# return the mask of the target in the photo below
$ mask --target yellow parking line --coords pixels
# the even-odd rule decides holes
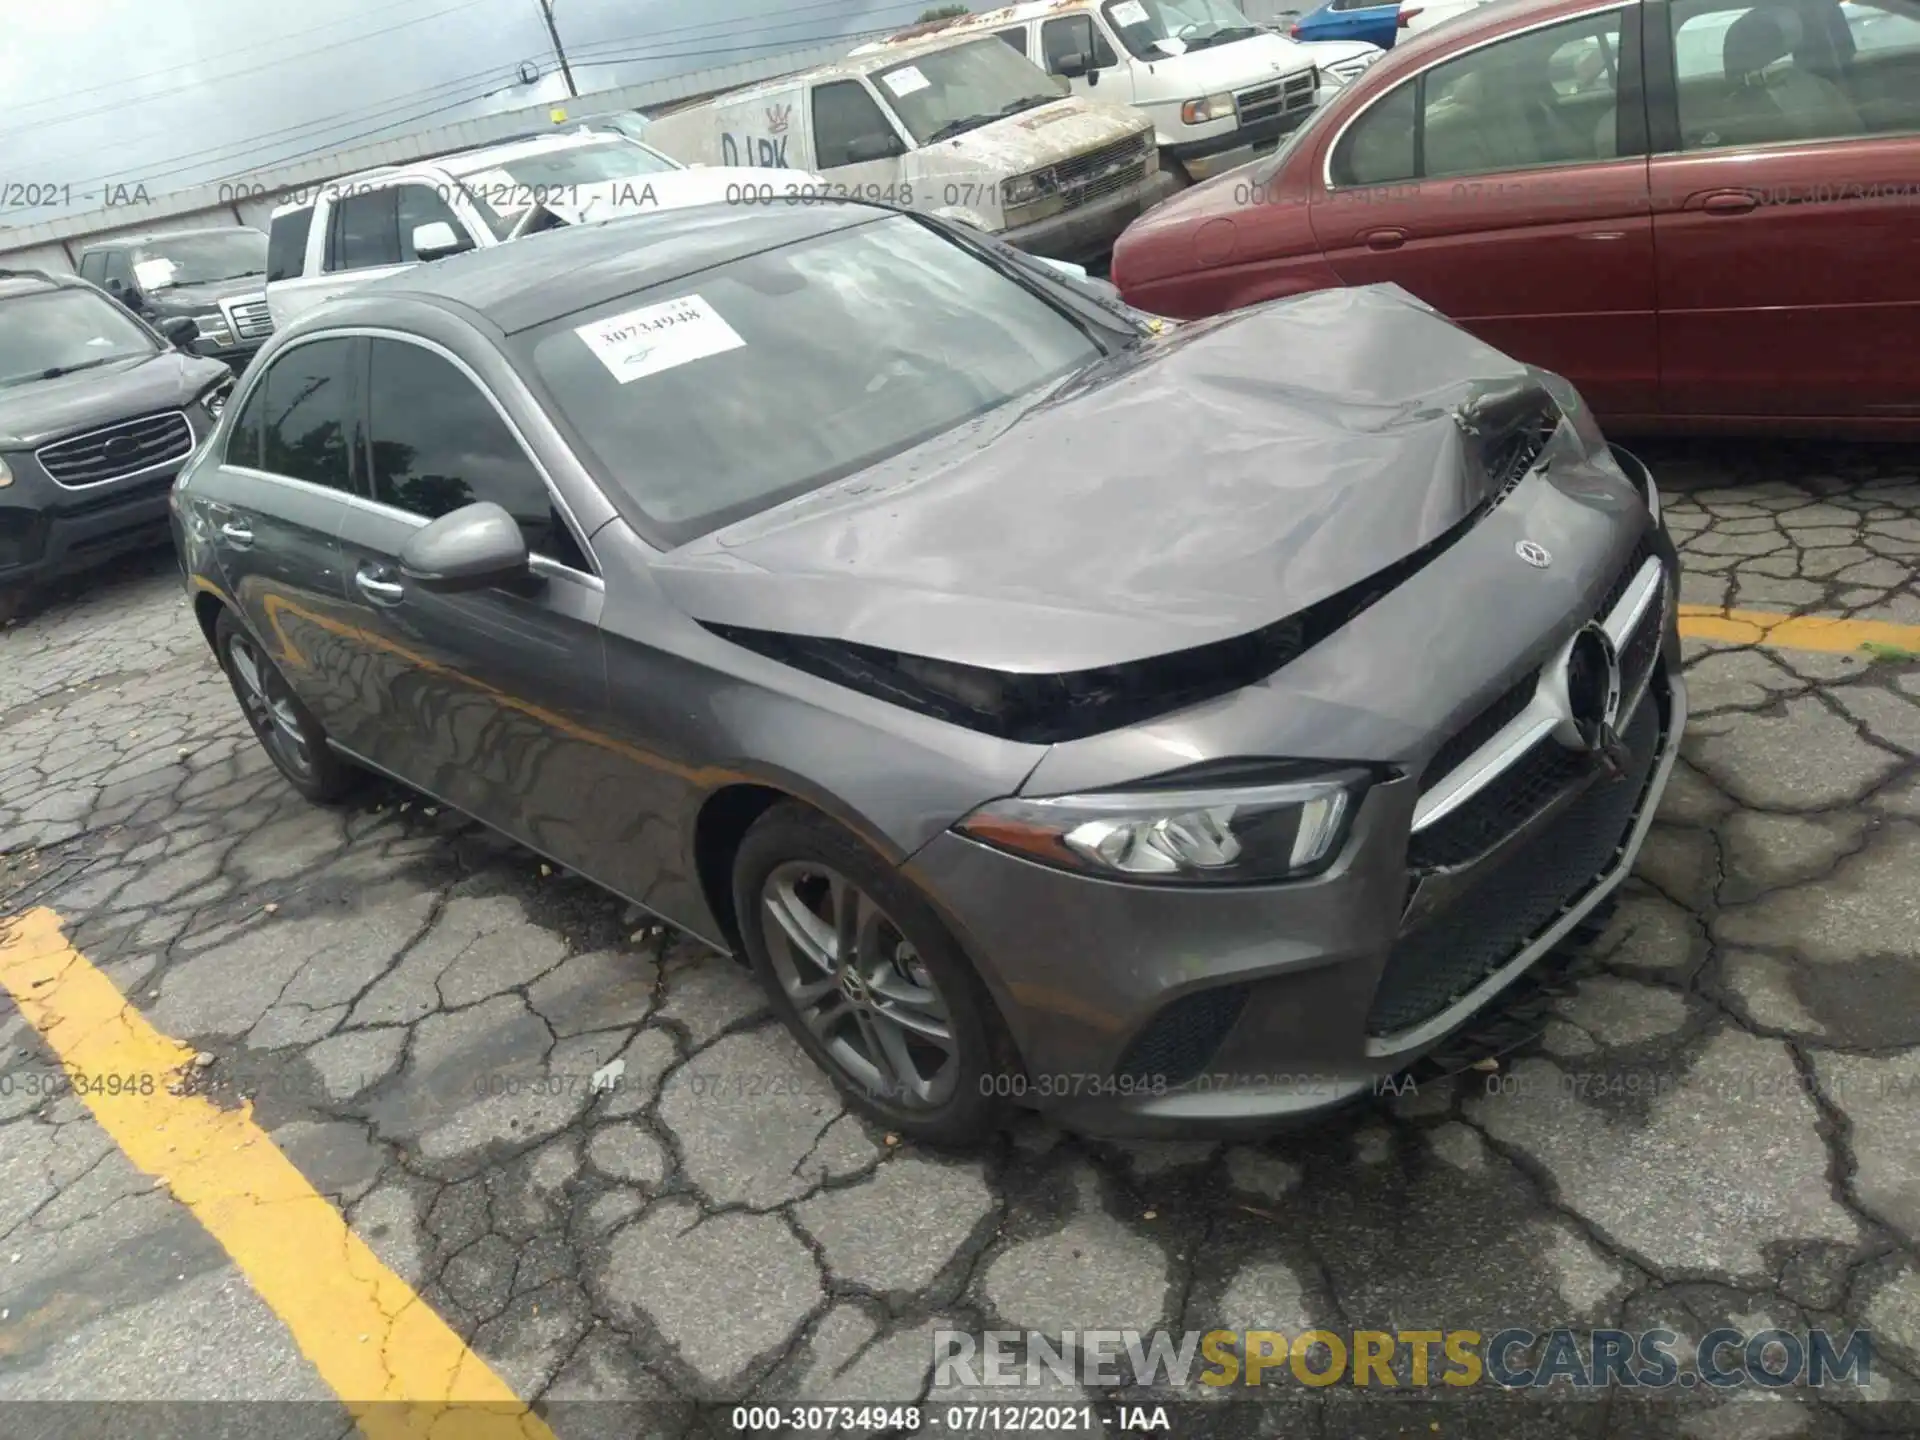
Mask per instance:
[[[1920,626],[1812,615],[1795,615],[1684,604],[1678,607],[1680,633],[1690,638],[1823,652],[1854,653],[1874,648],[1920,656]]]
[[[0,982],[55,1054],[94,1117],[137,1167],[164,1183],[226,1251],[354,1417],[367,1440],[468,1440],[555,1440],[551,1431],[415,1292],[365,1245],[253,1120],[250,1105],[226,1111],[204,1098],[169,1093],[191,1060],[193,1051],[155,1030],[103,974],[67,942],[57,913],[39,908],[0,925]]]

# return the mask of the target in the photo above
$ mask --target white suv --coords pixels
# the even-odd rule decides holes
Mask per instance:
[[[421,262],[505,242],[556,220],[573,224],[628,213],[755,199],[776,172],[783,182],[796,179],[794,172],[722,167],[689,167],[629,137],[586,129],[545,135],[357,174],[317,186],[274,209],[270,222],[266,299],[276,329],[335,295]]]

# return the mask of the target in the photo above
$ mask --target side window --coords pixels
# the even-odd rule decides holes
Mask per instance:
[[[531,551],[583,572],[591,569],[558,511],[544,480],[486,395],[446,358],[419,346],[397,341],[373,339],[370,375],[370,426],[375,499],[431,520],[479,500],[499,504],[518,520]]]
[[[116,281],[124,292],[132,292],[134,279],[129,253],[124,250],[113,250],[106,253],[104,265],[104,278],[110,289]]]
[[[885,140],[896,143],[899,139],[874,99],[859,82],[841,81],[815,87],[812,92],[816,168],[826,170],[881,157],[868,153],[856,153],[855,146],[864,140],[869,147]]]
[[[450,227],[466,248],[473,248],[472,238],[467,228],[443,197],[425,185],[415,184],[397,187],[398,235],[401,262],[415,263],[419,258],[414,249],[413,238],[416,228],[435,223],[444,223]]]
[[[237,413],[229,430],[222,463],[257,470],[262,468],[262,452],[267,386],[263,383],[255,386],[241,411]]]
[[[1782,0],[1730,7],[1725,0],[1679,0],[1671,9],[1682,148],[1691,150],[1920,132],[1920,0],[1849,0],[1841,6],[1800,9]]]
[[[298,279],[304,272],[306,255],[314,214],[313,207],[309,205],[274,217],[270,223],[267,283]]]
[[[319,340],[289,349],[274,361],[255,396],[263,402],[259,419],[262,439],[262,456],[259,469],[346,492],[352,488],[349,435],[353,406],[352,359],[357,350],[353,339]],[[236,440],[244,432],[236,425]]]
[[[1617,11],[1521,34],[1433,68],[1425,75],[1422,117],[1422,178],[1488,174],[1612,158],[1617,152],[1615,141],[1618,72],[1612,62],[1620,48],[1620,18]],[[1567,81],[1574,87],[1563,94],[1558,81]]]
[[[78,272],[81,277],[97,284],[101,283],[105,277],[106,251],[94,251],[82,256]]]
[[[395,192],[391,187],[340,196],[333,202],[326,269],[331,273],[400,264]]]
[[[1018,26],[996,32],[997,36],[1018,53],[1025,57],[1028,53],[1028,34],[1025,26]]]
[[[1374,105],[1349,128],[1333,154],[1330,172],[1334,185],[1342,187],[1360,187],[1408,181],[1416,177],[1415,154],[1416,99],[1419,87],[1418,80],[1406,82]]]
[[[1045,67],[1049,73],[1060,74],[1060,61],[1076,54],[1084,57],[1089,68],[1102,69],[1118,64],[1118,59],[1112,47],[1095,27],[1090,16],[1082,14],[1047,21],[1042,25],[1041,40]]]

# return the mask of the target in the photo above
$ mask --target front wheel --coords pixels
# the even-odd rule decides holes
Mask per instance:
[[[861,1114],[899,1133],[934,1144],[965,1145],[980,1141],[1001,1121],[1006,1104],[993,1093],[1013,1062],[1010,1042],[986,988],[933,910],[887,863],[826,817],[791,801],[773,807],[750,829],[735,860],[734,897],[747,956],[793,1035]]]
[[[331,803],[347,796],[356,788],[363,775],[331,750],[320,724],[292,692],[276,666],[230,612],[222,610],[215,625],[215,651],[253,732],[278,770],[299,793],[314,803]]]

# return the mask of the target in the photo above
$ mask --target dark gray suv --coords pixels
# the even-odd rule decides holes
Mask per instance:
[[[175,500],[176,531],[199,617],[261,741],[295,787],[326,801],[374,769],[460,808],[756,968],[797,1039],[867,1114],[916,1137],[963,1141],[1021,1102],[1094,1132],[1173,1135],[1264,1127],[1365,1094],[1476,1019],[1593,914],[1630,868],[1672,765],[1686,714],[1675,625],[1676,561],[1646,469],[1606,443],[1570,386],[1493,351],[1396,289],[1329,291],[1183,327],[1146,317],[979,234],[865,203],[686,210],[552,232],[381,280],[298,321],[268,344]]]
[[[265,292],[269,238],[262,230],[238,225],[113,238],[84,248],[77,263],[81,276],[97,284],[162,331],[178,319],[192,320],[197,333],[192,345],[195,353],[226,362],[236,372],[243,369],[273,330]]]
[[[227,366],[179,350],[194,337],[190,323],[177,320],[173,342],[81,278],[32,271],[0,270],[0,610],[10,610],[32,586],[167,537],[167,496],[182,465],[208,434],[233,379]]]

